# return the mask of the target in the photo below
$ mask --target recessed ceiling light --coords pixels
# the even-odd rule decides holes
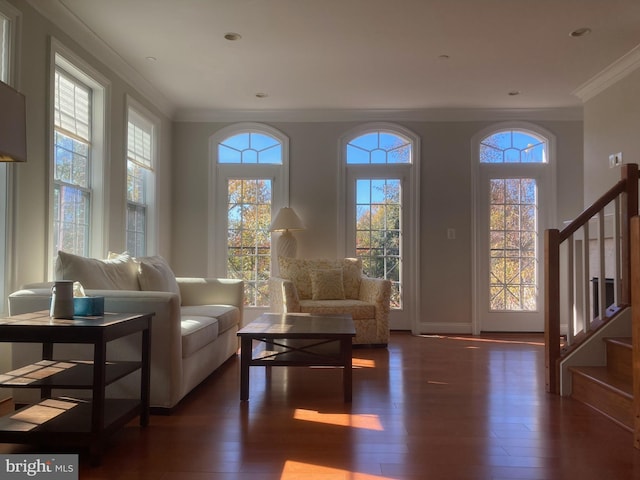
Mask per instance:
[[[264,98],[268,97],[268,94],[266,93],[259,92],[254,95],[258,98]]]
[[[583,27],[575,30],[570,33],[570,36],[576,38],[585,36],[591,33],[591,29],[587,27]]]
[[[157,58],[153,56],[149,56],[145,57],[146,60],[150,62],[156,62],[157,60]]]
[[[509,91],[508,94],[510,96],[516,96],[520,94],[520,91],[516,90],[511,90],[513,91]]]
[[[232,32],[231,32],[224,34],[224,38],[229,41],[237,41],[241,39],[242,37],[240,34]]]

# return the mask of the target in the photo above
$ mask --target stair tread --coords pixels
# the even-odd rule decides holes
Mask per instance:
[[[633,386],[631,382],[611,373],[606,367],[590,366],[581,366],[579,367],[570,367],[571,371],[589,378],[597,382],[602,385],[619,391],[620,393],[631,397],[633,393]]]

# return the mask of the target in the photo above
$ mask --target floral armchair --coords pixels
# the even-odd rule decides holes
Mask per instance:
[[[391,284],[389,280],[368,277],[363,274],[361,259],[349,258],[336,260],[312,259],[300,259],[280,257],[279,261],[280,277],[272,277],[269,284],[271,309],[275,312],[282,313],[339,314],[351,314],[354,321],[356,333],[353,343],[366,345],[387,346],[389,338],[389,319]]]

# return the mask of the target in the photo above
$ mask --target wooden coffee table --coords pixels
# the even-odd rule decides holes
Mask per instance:
[[[351,315],[335,315],[285,314],[265,313],[236,333],[241,339],[241,384],[240,399],[245,402],[249,397],[249,366],[256,366],[328,366],[343,367],[343,380],[344,402],[352,401],[352,339],[355,335],[355,329]],[[259,342],[255,350],[253,346],[255,341]]]

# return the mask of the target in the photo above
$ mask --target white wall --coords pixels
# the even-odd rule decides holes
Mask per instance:
[[[471,139],[479,131],[496,121],[396,121],[421,136],[421,290],[421,321],[428,323],[469,324],[467,332],[471,332],[471,207],[472,203],[471,166]],[[334,257],[338,254],[336,214],[338,193],[337,184],[339,139],[346,132],[363,122],[266,122],[290,138],[290,203],[304,220],[307,230],[296,233],[299,257]],[[178,122],[174,124],[173,155],[176,160],[173,166],[174,210],[173,267],[179,275],[206,275],[208,249],[206,228],[209,216],[207,191],[209,170],[209,137],[229,123]],[[582,209],[582,122],[578,121],[533,121],[557,136],[558,222],[575,217]],[[447,240],[447,228],[456,228],[456,240]]]
[[[620,179],[620,172],[618,168],[609,169],[608,162],[609,154],[622,152],[624,163],[640,163],[640,68],[631,73],[606,90],[585,102],[584,109],[584,134],[585,166],[584,198],[585,206],[591,203],[612,186]]]
[[[28,162],[15,166],[16,178],[15,189],[16,195],[13,240],[15,246],[13,278],[9,279],[11,291],[26,283],[46,280],[47,218],[49,179],[48,132],[48,98],[49,84],[48,69],[50,36],[53,36],[110,81],[110,102],[108,106],[109,130],[107,141],[109,152],[107,171],[109,189],[106,200],[109,205],[106,250],[121,251],[125,250],[125,183],[126,167],[124,142],[126,127],[125,96],[130,95],[161,119],[161,139],[157,173],[159,184],[157,200],[160,219],[159,253],[170,259],[171,243],[171,178],[170,173],[172,122],[122,79],[51,23],[22,0],[9,0],[22,14],[21,52],[18,59],[19,73],[19,88],[27,97]]]

